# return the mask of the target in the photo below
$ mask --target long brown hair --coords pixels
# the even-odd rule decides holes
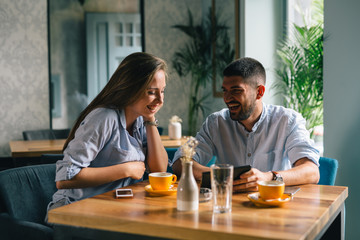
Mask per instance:
[[[167,67],[165,61],[148,53],[138,52],[129,55],[122,61],[106,85],[102,90],[82,112],[76,121],[64,145],[63,152],[74,137],[76,131],[81,123],[90,112],[95,109],[101,107],[116,109],[123,109],[127,106],[135,102],[142,97],[152,80],[155,74],[159,70],[163,70],[166,76]]]

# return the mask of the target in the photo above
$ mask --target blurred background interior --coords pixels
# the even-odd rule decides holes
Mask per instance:
[[[293,107],[305,115],[306,109],[312,109],[306,117],[312,136],[323,156],[339,160],[338,174],[335,185],[349,186],[349,196],[346,202],[346,239],[355,239],[360,235],[360,230],[357,226],[360,188],[354,179],[360,166],[359,130],[360,112],[356,106],[360,99],[357,91],[360,87],[359,75],[360,33],[358,25],[360,21],[360,2],[353,0],[338,1],[334,0],[319,1],[273,0],[185,0],[181,1],[163,0],[22,0],[2,0],[0,5],[0,166],[3,170],[13,165],[8,141],[26,140],[25,131],[44,130],[49,139],[63,138],[80,112],[102,88],[122,59],[131,52],[140,51],[148,52],[167,60],[169,67],[169,80],[167,84],[164,106],[157,115],[164,134],[168,133],[167,125],[171,116],[176,115],[182,118],[183,135],[194,135],[205,117],[211,113],[225,107],[221,95],[219,70],[226,62],[218,59],[232,59],[245,56],[257,59],[265,66],[267,73],[266,93],[263,102]],[[285,79],[281,72],[284,66],[279,56],[284,56],[289,41],[301,43],[293,24],[308,30],[307,36],[320,36],[320,56],[316,65],[312,62],[303,62],[307,66],[319,66],[318,72],[309,79],[313,82],[318,79],[319,88],[311,89],[316,93],[321,92],[321,97],[315,100],[322,106],[313,109],[297,90],[275,87]],[[197,76],[179,71],[180,60],[175,55],[199,36],[188,36],[175,25],[183,25],[189,27],[189,18],[205,32],[210,33],[222,24],[226,27],[226,31],[218,32],[218,40],[209,44],[208,52],[198,52],[202,66],[209,65],[208,75]],[[189,111],[190,98],[195,99],[200,107],[193,112]],[[201,84],[200,91],[195,93],[190,89],[191,84]],[[298,103],[290,106],[287,101],[291,98],[297,99]],[[64,136],[56,137],[55,132],[65,132]],[[309,86],[308,81],[303,87]]]

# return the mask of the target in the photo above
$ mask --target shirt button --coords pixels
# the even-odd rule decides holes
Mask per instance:
[[[250,157],[251,157],[251,153],[248,153],[247,156]]]
[[[247,137],[249,137],[249,134],[246,134]]]

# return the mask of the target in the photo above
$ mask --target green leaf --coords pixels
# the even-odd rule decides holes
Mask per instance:
[[[273,86],[277,94],[284,97],[284,106],[292,108],[302,114],[307,121],[307,128],[311,129],[316,126],[322,124],[323,118],[323,43],[324,39],[323,30],[323,25],[321,22],[316,25],[303,27],[293,24],[292,35],[280,43],[277,52],[279,65],[275,72],[279,80]]]
[[[216,76],[222,73],[223,68],[235,58],[235,51],[233,47],[230,43],[228,32],[229,27],[227,26],[225,21],[222,21],[220,11],[212,20],[211,7],[206,18],[199,24],[195,24],[193,21],[193,16],[190,10],[188,9],[188,25],[174,25],[172,27],[182,32],[189,37],[189,41],[187,42],[176,51],[172,59],[172,63],[174,68],[180,77],[190,76],[191,77],[189,101],[189,117],[188,121],[189,129],[189,134],[194,136],[198,120],[201,121],[206,109],[205,100],[209,96],[203,94],[203,88],[205,88],[207,84],[212,83],[213,75],[213,68],[216,68]],[[216,48],[215,63],[213,66],[212,48],[214,44]]]

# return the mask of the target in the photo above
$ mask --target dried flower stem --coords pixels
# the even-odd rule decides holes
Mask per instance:
[[[198,144],[198,142],[194,137],[190,137],[185,144],[182,145],[181,148],[182,153],[183,157],[181,159],[182,162],[187,162],[191,161],[193,156],[194,156],[196,152],[195,150]]]

